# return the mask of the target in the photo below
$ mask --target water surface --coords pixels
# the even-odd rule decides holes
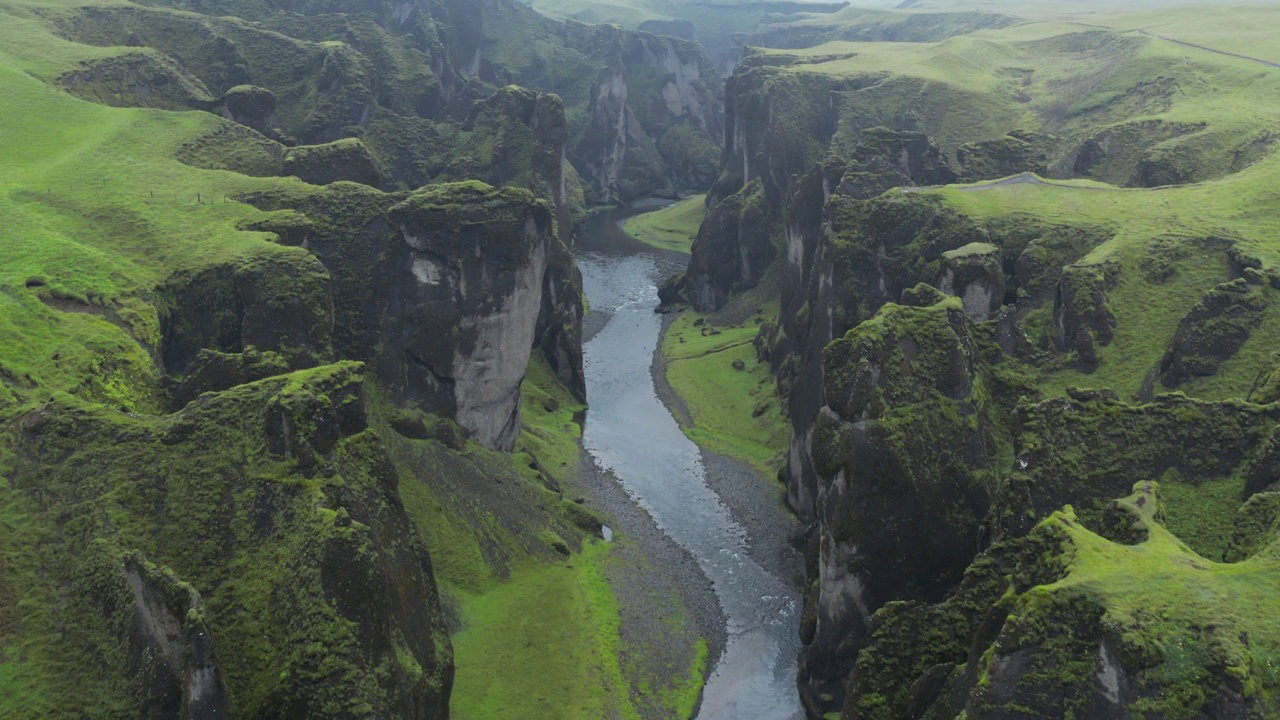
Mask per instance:
[[[609,322],[585,345],[585,368],[590,406],[584,428],[584,446],[600,467],[614,474],[631,498],[644,508],[670,537],[695,557],[713,584],[728,621],[728,641],[724,653],[706,684],[699,720],[798,720],[803,718],[795,685],[800,599],[796,591],[748,556],[748,535],[709,485],[700,449],[685,436],[653,387],[651,368],[663,321],[655,312],[659,264],[654,253],[632,252],[584,252],[578,255],[590,308],[609,314]],[[786,537],[762,538],[766,542],[786,543]],[[742,482],[760,482],[755,478],[742,478]]]

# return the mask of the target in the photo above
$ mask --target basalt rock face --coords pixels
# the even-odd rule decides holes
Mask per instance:
[[[712,178],[709,173],[722,140],[722,106],[717,94],[717,78],[697,45],[674,38],[602,28],[570,27],[568,35],[573,46],[605,48],[608,65],[597,73],[588,98],[588,120],[581,140],[571,150],[572,161],[581,171],[591,193],[590,200],[604,203],[633,200],[668,186],[672,181],[683,187],[707,188]]]
[[[450,644],[428,554],[396,491],[399,479],[379,437],[366,428],[361,365],[343,363],[282,375],[206,396],[173,415],[136,417],[64,397],[26,413],[5,429],[12,453],[7,473],[31,517],[67,513],[66,532],[50,536],[23,565],[61,583],[60,598],[37,621],[61,628],[57,646],[78,683],[77,704],[89,714],[105,713],[104,697],[144,718],[309,717],[446,718],[453,674]]]
[[[420,0],[408,2],[266,4],[253,8],[224,3],[171,3],[209,16],[168,13],[143,8],[97,9],[47,16],[64,36],[73,41],[105,46],[138,45],[159,51],[100,62],[64,78],[64,84],[81,96],[111,104],[215,111],[288,146],[361,139],[382,174],[363,172],[315,180],[389,181],[415,187],[434,182],[477,177],[458,172],[462,166],[484,164],[471,154],[457,151],[459,130],[475,103],[514,83],[561,96],[575,111],[569,158],[581,171],[588,202],[607,203],[632,200],[666,188],[704,188],[710,184],[722,140],[723,114],[719,78],[698,44],[676,38],[547,18],[514,0]]]
[[[232,708],[211,631],[203,616],[203,602],[198,592],[188,584],[181,582],[172,572],[152,565],[139,552],[125,555],[123,574],[133,594],[134,606],[133,628],[129,636],[130,668],[136,668],[135,683],[144,684],[140,689],[144,717],[210,720],[229,716]]]
[[[778,68],[747,58],[726,84],[725,146],[721,161],[721,175],[707,197],[707,217],[693,248],[687,279],[691,303],[702,312],[720,308],[732,291],[753,288],[777,252],[772,248],[779,246],[791,175],[808,171],[816,160],[810,138],[829,139],[835,130],[835,118],[823,98],[828,98],[836,86],[820,81],[800,83],[794,76],[779,75]],[[749,199],[754,222],[747,230],[758,237],[744,242],[739,221]],[[752,252],[742,253],[743,245]]]
[[[941,272],[937,286],[942,292],[960,297],[966,314],[976,322],[984,322],[993,318],[1003,306],[1006,288],[1006,279],[999,249],[988,243],[975,243],[944,254]]]
[[[800,679],[802,698],[814,717],[841,710],[845,718],[1016,717],[1028,707],[1045,716],[1130,717],[1134,707],[1161,707],[1177,683],[1163,674],[1177,658],[1148,648],[1164,627],[1160,619],[1124,620],[1130,591],[1116,588],[1125,571],[1082,589],[1053,591],[1050,603],[1040,606],[1041,589],[1082,566],[1072,547],[1099,553],[1130,545],[1195,559],[1164,527],[1187,537],[1203,508],[1196,489],[1246,476],[1245,496],[1266,491],[1276,480],[1271,406],[1195,400],[1174,394],[1136,405],[1113,392],[1067,389],[1067,397],[1042,399],[1034,381],[1038,362],[1072,363],[1088,373],[1092,361],[1079,347],[1054,344],[1070,330],[1097,348],[1113,340],[1118,327],[1110,297],[1128,269],[1084,257],[1108,235],[1095,229],[1016,221],[983,226],[924,196],[900,192],[865,201],[829,194],[844,169],[830,163],[806,175],[793,198],[781,322],[764,334],[796,428],[788,469],[790,502],[813,521]],[[1244,278],[1218,286],[1188,312],[1170,346],[1195,357],[1196,337],[1247,337],[1265,284],[1244,265]],[[1196,684],[1208,717],[1244,717],[1259,712],[1223,667],[1210,663]],[[1158,502],[1150,488],[1126,499],[1136,478],[1160,479],[1169,500]],[[1198,540],[1194,550],[1211,559],[1230,557],[1231,546]],[[1241,535],[1239,557],[1267,552],[1268,540]],[[1228,652],[1244,651],[1244,625],[1231,629]],[[1033,312],[1044,319],[1031,340],[1021,322]],[[1217,658],[1213,643],[1198,637],[1185,640]],[[811,378],[815,350],[821,359],[819,382]],[[1129,628],[1130,635],[1116,636],[1109,622]]]
[[[456,418],[483,445],[502,450],[513,449],[520,426],[520,387],[542,309],[544,281],[551,246],[556,240],[550,208],[537,202],[528,192],[494,191],[490,188],[446,186],[414,195],[390,210],[388,218],[403,236],[403,258],[392,289],[400,312],[389,314],[384,339],[383,376],[396,378],[405,397],[429,411]]]
[[[579,398],[586,397],[581,348],[582,280],[572,257],[569,167],[565,159],[567,128],[563,107],[556,97],[511,87],[475,104],[459,151],[470,159],[449,172],[510,186],[500,191],[479,181],[428,186],[415,193],[387,193],[341,182],[301,196],[267,193],[246,199],[260,208],[284,212],[276,235],[299,237],[330,273],[334,303],[333,345],[337,356],[369,361],[387,386],[400,398],[457,421],[484,446],[510,450],[519,431],[519,388],[532,349],[544,356],[559,379]],[[236,351],[223,341],[222,352]]]
[[[1087,370],[1089,359],[1076,347],[1055,344],[1068,330],[1104,349],[1118,328],[1110,299],[1126,271],[1114,263],[1088,261],[1086,254],[1109,237],[1104,230],[1023,220],[981,225],[925,195],[898,192],[863,201],[838,194],[848,164],[819,164],[796,185],[788,217],[781,318],[762,338],[796,428],[787,469],[789,501],[813,523],[800,685],[805,704],[816,717],[842,708],[846,718],[951,716],[968,707],[971,716],[1004,717],[1021,703],[1049,713],[1090,706],[1104,718],[1162,692],[1155,665],[1128,664],[1099,621],[1116,607],[1110,599],[1063,597],[1047,623],[1013,646],[1027,651],[979,671],[1002,679],[997,692],[976,684],[978,662],[1000,632],[1023,632],[1000,604],[1007,568],[1046,577],[1017,591],[1023,593],[1063,573],[1069,552],[1044,556],[1034,550],[1039,525],[1068,503],[1079,509],[1079,522],[1112,542],[1137,543],[1114,500],[1128,493],[1135,477],[1165,478],[1172,496],[1234,475],[1240,459],[1257,455],[1252,492],[1264,491],[1275,474],[1267,454],[1268,412],[1232,402],[1212,403],[1165,395],[1146,405],[1132,405],[1110,392],[1069,391],[1068,399],[1036,402],[1035,365],[1054,357]],[[1182,337],[1198,337],[1221,315],[1226,329],[1238,328],[1251,299],[1266,288],[1245,278],[1216,288],[1187,319]],[[1092,671],[1070,691],[1096,698],[1098,705],[1053,704],[1058,642],[1090,655]],[[1185,505],[1153,521],[1181,530],[1194,511]],[[1030,337],[1022,321],[1034,312],[1043,323]],[[929,634],[940,622],[957,628],[944,639]],[[1217,696],[1230,707],[1233,696],[1226,678]]]
[[[977,338],[976,329],[955,299],[924,308],[888,306],[875,318],[827,347],[823,363],[827,405],[819,414],[812,441],[815,470],[824,480],[815,499],[819,546],[817,579],[806,597],[807,615],[815,618],[801,665],[801,688],[812,709],[821,709],[813,698],[841,696],[858,650],[869,635],[873,612],[890,600],[938,601],[960,577],[980,547],[979,525],[989,508],[994,482],[987,470],[997,454],[992,401],[979,390],[982,355],[993,350]]]
[[[1076,264],[1063,269],[1054,310],[1055,336],[1060,349],[1076,351],[1081,361],[1088,366],[1097,364],[1096,346],[1109,344],[1113,338],[1116,320],[1109,306],[1107,293],[1118,282],[1120,269],[1115,262]]]
[[[1143,406],[1123,402],[1114,392],[1068,389],[1067,397],[1035,401],[1027,364],[1003,352],[990,328],[972,323],[959,300],[921,286],[825,348],[823,371],[825,401],[812,434],[811,450],[816,478],[813,583],[807,592],[800,688],[809,711],[818,716],[842,707],[844,718],[950,717],[966,709],[970,717],[1013,718],[1029,707],[1046,716],[1130,717],[1128,708],[1162,706],[1180,681],[1165,673],[1178,658],[1154,647],[1165,620],[1127,614],[1134,590],[1122,586],[1136,567],[1089,565],[1124,545],[1178,556],[1167,561],[1207,564],[1163,528],[1186,531],[1202,509],[1195,488],[1236,477],[1243,457],[1259,478],[1246,492],[1264,491],[1273,476],[1272,406],[1200,401],[1169,394]],[[1209,717],[1249,717],[1250,702],[1223,667],[1207,661],[1206,674],[1195,680]],[[1246,630],[1238,625],[1228,632],[1230,651],[1197,637],[1185,640],[1210,653],[1242,651]],[[1037,594],[1078,567],[1080,573],[1104,572],[1104,579]],[[1125,500],[1135,477],[1159,478],[1175,502],[1158,500],[1152,483]],[[1268,541],[1242,537],[1238,544],[1264,554]],[[1230,553],[1230,546],[1196,546],[1201,554]],[[1225,601],[1197,612],[1224,613]]]
[[[811,454],[814,424],[826,400],[821,371],[822,353],[827,344],[872,317],[884,304],[901,301],[904,292],[922,283],[937,283],[945,252],[990,239],[984,229],[953,213],[940,210],[935,201],[920,196],[896,195],[865,203],[838,195],[821,204],[829,188],[841,185],[841,167],[828,165],[814,170],[804,182],[793,208],[787,262],[784,268],[783,304],[777,332],[770,338],[779,387],[786,397],[793,426],[793,439],[788,461],[788,497],[793,507],[806,516],[813,513],[819,485]]]
[[[488,137],[494,150],[489,163],[477,176],[496,186],[516,185],[527,188],[551,205],[555,221],[555,236],[547,248],[546,271],[543,278],[542,305],[535,334],[535,341],[559,379],[580,399],[585,399],[585,377],[582,370],[581,330],[583,299],[582,278],[572,254],[575,194],[577,184],[566,156],[569,128],[563,104],[555,96],[508,87],[475,106],[467,124],[473,145],[482,145]]]
[[[709,211],[693,244],[692,257],[686,275],[687,296],[695,308],[719,308],[732,292],[751,288],[757,284],[775,257],[774,234],[761,183],[757,181],[745,187],[738,193],[714,205]]]
[[[333,344],[337,355],[369,361],[386,387],[402,400],[455,420],[481,443],[493,449],[510,450],[519,431],[520,387],[531,352],[543,352],[552,368],[571,391],[584,397],[580,333],[582,312],[580,276],[556,230],[556,206],[520,188],[501,189],[475,181],[426,187],[415,193],[388,194],[355,185],[333,185],[302,199],[268,194],[250,199],[264,209],[290,208],[310,218],[314,226],[306,245],[331,272],[336,311]]]
[[[946,184],[959,178],[935,142],[922,132],[874,127],[841,130],[853,138],[842,156],[822,157],[826,147],[838,144],[837,131],[848,122],[840,116],[848,97],[874,83],[872,78],[786,72],[793,57],[757,54],[746,57],[726,84],[726,136],[719,180],[708,195],[708,219],[693,250],[688,277],[691,302],[702,312],[720,308],[730,292],[752,288],[765,273],[758,265],[759,253],[740,253],[742,243],[735,226],[720,221],[725,214],[734,215],[744,193],[758,198],[759,213],[768,219],[753,232],[769,232],[773,247],[787,246],[788,269],[797,250],[793,232],[782,228],[795,225],[794,216],[804,215],[810,227],[821,227],[821,208],[833,196],[867,200],[896,187]],[[815,201],[817,189],[808,178],[820,163],[824,180],[821,201]],[[737,253],[739,260],[731,273],[724,270],[724,260]],[[803,257],[814,258],[810,250],[799,252]],[[721,203],[728,203],[723,213],[716,210]]]

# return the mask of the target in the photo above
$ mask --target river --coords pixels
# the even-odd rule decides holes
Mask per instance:
[[[604,469],[674,542],[694,557],[713,585],[728,625],[726,647],[705,685],[698,720],[797,720],[803,717],[795,685],[801,599],[796,589],[756,560],[762,552],[751,542],[774,543],[773,551],[786,544],[787,537],[756,537],[733,516],[730,505],[714,488],[738,487],[749,493],[768,482],[758,477],[728,478],[729,482],[711,482],[703,451],[686,437],[658,394],[651,371],[664,322],[656,312],[657,286],[666,264],[661,254],[644,250],[620,237],[611,220],[587,226],[595,235],[584,240],[577,253],[591,310],[608,318],[585,346],[585,366],[590,409],[586,415],[583,444],[598,466]],[[767,512],[785,513],[778,505]]]

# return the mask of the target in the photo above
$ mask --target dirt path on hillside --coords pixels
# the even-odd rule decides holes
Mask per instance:
[[[1099,192],[1104,192],[1122,189],[1135,189],[1131,188],[1099,187],[1085,186],[1049,181],[1039,177],[1032,173],[1027,172],[982,185],[964,186],[933,186],[901,187],[897,189],[902,192],[922,192],[934,190],[946,187],[965,192],[974,192],[983,191],[1023,184],[1043,186],[1064,189]]]
[[[1263,65],[1272,68],[1280,68],[1280,63],[1273,62],[1241,54],[1220,50],[1154,33],[1140,28],[1137,32],[1152,37],[1176,44],[1212,53],[1225,56],[1248,61]]]
[[[1272,68],[1280,68],[1280,63],[1270,61],[1250,56],[1217,49],[1167,36],[1140,28],[1135,28],[1128,30],[1176,44],[1220,55],[1248,61],[1263,65]],[[1116,27],[1078,21],[1073,21],[1071,24],[1092,28],[1108,30],[1119,32],[1125,32],[1125,30]]]

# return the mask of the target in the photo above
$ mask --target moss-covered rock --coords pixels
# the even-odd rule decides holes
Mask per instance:
[[[824,383],[828,405],[819,416],[813,440],[813,459],[821,481],[817,507],[820,542],[816,633],[802,657],[801,687],[810,704],[829,709],[842,703],[845,682],[859,647],[867,642],[873,612],[891,600],[938,601],[959,578],[982,546],[981,526],[996,485],[995,466],[1001,439],[996,406],[986,386],[983,344],[957,299],[947,299],[932,307],[914,308],[891,305],[827,348],[824,354]]]
[[[201,349],[194,360],[187,366],[179,384],[171,390],[176,407],[181,407],[207,392],[220,392],[240,385],[289,372],[289,365],[279,353],[271,351],[259,352],[252,346],[247,346],[242,353],[231,354],[208,349]]]
[[[944,253],[938,285],[941,291],[961,298],[966,314],[976,322],[984,322],[994,317],[1003,305],[1005,293],[1006,282],[1000,250],[989,243],[973,243],[962,248]]]
[[[1213,375],[1222,363],[1235,355],[1249,338],[1252,332],[1262,321],[1267,304],[1267,293],[1264,287],[1251,285],[1242,278],[1226,283],[1220,284],[1203,297],[1181,320],[1158,369],[1162,384],[1169,388],[1175,388],[1191,378]]]
[[[119,56],[81,62],[81,68],[60,78],[60,84],[77,97],[115,107],[146,107],[180,111],[196,109],[211,110],[214,102],[206,86],[170,58],[156,52],[132,52]]]
[[[1052,515],[1021,540],[998,542],[975,561],[954,593],[938,605],[891,603],[875,614],[873,638],[858,658],[843,718],[1044,717],[1122,718],[1157,715],[1167,717],[1265,717],[1274,707],[1272,674],[1259,670],[1275,640],[1264,614],[1241,610],[1249,597],[1265,595],[1275,582],[1266,553],[1239,566],[1216,565],[1187,551],[1160,523],[1160,503],[1152,484],[1140,482],[1134,493],[1113,506],[1142,532],[1120,545],[1087,530],[1070,510]]]
[[[1224,556],[1225,562],[1239,562],[1253,556],[1274,544],[1277,538],[1276,520],[1280,518],[1280,493],[1270,492],[1262,492],[1251,496],[1238,511],[1233,535]]]
[[[277,102],[275,95],[270,90],[250,85],[232,87],[224,94],[221,100],[223,116],[228,119],[247,126],[272,139],[279,139],[280,120],[276,114]]]
[[[1114,261],[1104,261],[1099,263],[1080,263],[1064,268],[1060,277],[1054,308],[1054,326],[1057,345],[1062,350],[1074,351],[1085,368],[1098,364],[1097,345],[1108,345],[1114,337],[1116,320],[1108,304],[1108,293],[1119,282],[1120,265]]]
[[[1044,141],[1039,135],[1032,133],[1020,133],[1016,132],[1001,138],[963,144],[956,151],[956,156],[966,181],[975,181],[1000,178],[1027,172],[1043,175],[1048,172],[1046,151],[1043,146]]]
[[[862,129],[857,143],[850,153],[850,162],[835,193],[861,200],[873,198],[895,187],[928,186],[950,184],[958,179],[937,144],[924,133],[917,131],[896,131],[881,127]]]
[[[757,181],[746,186],[738,193],[710,207],[693,244],[689,268],[686,272],[686,292],[694,308],[706,311],[720,308],[732,292],[750,288],[757,284],[778,253],[775,243],[775,226],[772,222],[761,182]]]
[[[239,354],[250,346],[280,354],[291,367],[308,367],[331,359],[334,312],[330,275],[314,257],[299,249],[282,252],[265,252],[234,262],[192,272],[183,272],[169,278],[161,290],[167,309],[161,320],[162,345],[159,351],[169,375],[182,376],[203,349]]]
[[[359,139],[345,139],[322,145],[293,147],[285,153],[283,161],[283,172],[309,183],[322,185],[342,181],[356,182],[374,187],[381,187],[384,181],[382,171],[366,146]]]
[[[268,177],[284,175],[283,162],[286,150],[284,146],[245,126],[230,122],[219,124],[216,130],[197,139],[183,144],[176,154],[177,159],[186,164],[204,169],[225,170],[255,177]]]
[[[28,519],[32,556],[3,570],[34,610],[24,619],[32,669],[78,688],[61,700],[64,711],[98,717],[119,713],[150,717],[212,717],[215,712],[252,717],[281,712],[308,717],[442,716],[446,711],[452,678],[451,650],[428,556],[396,492],[399,479],[379,438],[366,430],[360,364],[344,363],[252,383],[204,397],[173,416],[138,419],[62,397],[26,414],[4,429],[5,448],[15,455],[6,472],[13,487],[5,502],[16,503]]]

